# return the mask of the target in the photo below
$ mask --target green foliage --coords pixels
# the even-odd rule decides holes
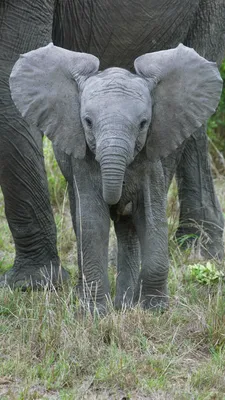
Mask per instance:
[[[225,87],[224,85],[219,105],[218,106],[216,113],[209,119],[208,124],[208,134],[210,138],[213,142],[219,151],[222,151],[225,155]],[[224,60],[221,66],[220,71],[223,80],[225,83],[225,60]]]
[[[51,142],[44,136],[43,143],[43,147],[45,163],[47,175],[49,189],[51,202],[53,206],[55,206],[59,209],[61,208],[67,189],[67,185],[65,179],[62,174],[60,170],[54,155]]]
[[[192,280],[196,280],[200,283],[203,284],[210,285],[214,283],[217,283],[220,279],[225,277],[224,273],[216,268],[215,264],[210,262],[208,262],[204,265],[199,263],[192,265],[189,266],[190,274],[190,276]]]

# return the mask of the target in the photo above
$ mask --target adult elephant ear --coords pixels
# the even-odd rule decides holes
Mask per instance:
[[[15,64],[12,70],[9,81],[12,98],[16,106],[26,121],[30,124],[36,126],[53,141],[54,145],[59,146],[61,150],[70,155],[71,154],[76,158],[83,158],[85,155],[86,147],[85,138],[80,118],[80,111],[78,85],[77,82],[97,72],[99,67],[99,60],[95,57],[89,54],[74,52],[57,47],[51,43],[46,46],[22,55]]]
[[[147,154],[148,158],[154,160],[161,157],[165,157],[173,151],[214,113],[219,101],[222,89],[222,80],[218,70],[216,64],[208,61],[200,56],[192,49],[180,44],[177,48],[143,55],[139,57],[135,60],[135,68],[136,72],[147,80],[153,99],[152,119],[146,145]]]

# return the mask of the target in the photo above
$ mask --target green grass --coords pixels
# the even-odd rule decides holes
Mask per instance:
[[[128,312],[115,312],[112,307],[108,315],[101,319],[93,318],[89,315],[82,319],[74,317],[77,305],[71,285],[59,292],[49,291],[23,293],[6,289],[0,291],[0,400],[63,399],[151,399],[155,400],[210,399],[225,400],[225,284],[223,279],[213,279],[223,267],[212,262],[205,282],[205,271],[208,271],[206,262],[191,260],[189,252],[182,253],[172,239],[177,223],[177,210],[176,187],[174,183],[170,189],[168,206],[171,265],[169,276],[170,302],[170,309],[162,315],[145,312],[138,307]],[[50,144],[46,141],[45,146],[46,165],[51,196],[58,233],[58,245],[62,262],[76,277],[77,267],[75,238],[70,217],[66,185],[53,158]],[[0,249],[0,272],[8,269],[13,262],[14,252],[12,239],[4,215],[3,198],[0,194],[0,224],[1,228]],[[224,178],[221,178],[214,183],[224,211]],[[113,294],[115,290],[115,267],[111,266],[109,272]],[[206,269],[199,268],[192,270],[190,264],[203,265]]]

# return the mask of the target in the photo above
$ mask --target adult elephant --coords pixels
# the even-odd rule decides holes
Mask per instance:
[[[53,40],[55,44],[71,50],[89,52],[99,57],[103,68],[115,65],[133,70],[133,60],[141,54],[173,47],[180,42],[193,47],[202,55],[219,63],[224,55],[224,5],[222,0],[212,2],[208,1],[174,1],[169,3],[165,0],[136,2],[128,1],[99,1],[91,2],[70,0],[66,1],[40,0],[34,3],[28,0],[3,0],[0,6],[1,26],[0,61],[1,75],[0,131],[1,136],[0,145],[0,179],[5,201],[6,214],[16,247],[16,259],[13,267],[2,279],[11,285],[22,285],[31,278],[34,285],[43,281],[43,265],[46,273],[55,283],[58,279],[59,271],[59,260],[56,247],[56,235],[54,222],[49,202],[42,152],[42,135],[38,128],[28,126],[17,111],[11,100],[8,84],[8,79],[13,65],[20,54],[47,44],[52,38],[52,20],[54,15],[53,28]],[[194,233],[189,221],[194,221],[208,233],[209,239],[207,246],[208,254],[222,256],[223,252],[222,238],[223,218],[214,190],[207,155],[207,141],[204,128],[199,128],[186,143],[183,151],[178,152],[177,157],[173,157],[173,164],[168,174],[168,183],[177,166],[181,207],[179,234]],[[58,153],[62,152],[56,142],[56,150],[67,179],[69,178],[69,167],[63,168],[69,160]],[[71,208],[75,225],[75,207],[74,202],[76,186],[71,185],[70,190]],[[62,279],[66,278],[66,272],[62,269]]]
[[[115,65],[133,71],[133,62],[137,56],[147,53],[175,47],[180,43],[193,48],[202,56],[209,60],[216,61],[219,66],[225,55],[225,5],[224,0],[175,0],[171,1],[163,0],[143,0],[139,2],[127,0],[103,0],[89,1],[57,0],[53,28],[53,40],[55,44],[70,50],[81,51],[93,54],[99,58],[101,63],[101,68],[106,68]],[[208,148],[206,132],[206,124],[199,128],[176,154],[163,161],[168,187],[172,177],[176,171],[179,192],[180,210],[179,225],[176,235],[178,239],[186,235],[186,245],[194,241],[198,244],[196,238],[201,237],[201,254],[207,258],[222,258],[224,254],[222,235],[223,237],[224,220],[219,203],[215,193],[208,156]]]

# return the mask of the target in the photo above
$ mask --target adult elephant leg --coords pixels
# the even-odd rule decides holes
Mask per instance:
[[[118,243],[117,268],[116,292],[115,303],[115,307],[119,309],[125,306],[131,306],[133,301],[134,291],[137,284],[140,267],[140,245],[135,226],[134,225],[132,216],[126,215],[128,216],[121,216],[118,221],[114,222],[114,225]]]
[[[49,195],[42,151],[40,145],[42,138],[40,133],[29,130],[25,123],[20,117],[18,113],[12,105],[7,108],[1,101],[0,110],[0,181],[4,197],[6,217],[15,243],[16,256],[12,269],[7,273],[1,277],[1,285],[7,284],[13,287],[17,286],[26,287],[31,285],[35,287],[50,281],[54,284],[68,277],[66,272],[60,267],[60,263],[56,247],[56,230],[53,216],[49,200]],[[4,102],[6,99],[6,93],[4,93]]]
[[[204,242],[201,248],[201,253],[204,257],[209,258],[215,257],[219,259],[223,259],[224,251],[222,237],[223,233],[224,223],[223,215],[214,188],[208,155],[208,147],[206,129],[202,126],[187,142],[180,162],[178,165],[177,172],[179,191],[179,196],[181,204],[180,213],[180,225],[177,234],[178,238],[184,235],[196,235],[198,238],[203,230],[205,238]],[[207,59],[216,62],[219,66],[224,58],[225,50],[225,5],[224,0],[200,0],[198,10],[191,26],[184,44],[195,49],[201,55]]]
[[[16,109],[12,101],[8,83],[11,70],[20,53],[23,53],[47,44],[51,41],[52,19],[53,14],[54,0],[38,0],[34,2],[27,0],[6,0],[0,3],[0,34],[1,38],[0,45],[0,166],[0,183],[4,197],[6,215],[15,244],[16,255],[14,264],[10,271],[1,277],[1,286],[7,284],[12,287],[19,286],[24,288],[30,285],[36,287],[49,282],[56,284],[63,279],[67,278],[68,274],[61,268],[56,247],[56,230],[50,204],[42,150],[42,135],[36,130],[30,130]]]
[[[162,310],[168,307],[167,282],[169,264],[168,251],[168,234],[166,212],[166,199],[165,182],[163,169],[160,161],[150,165],[150,176],[146,176],[142,196],[139,200],[138,207],[134,215],[134,220],[141,246],[141,257],[142,265],[135,291],[134,302],[140,302],[144,309],[157,309]]]
[[[180,161],[182,153],[184,148],[184,144],[183,144],[171,154],[165,158],[164,158],[161,160],[164,173],[165,185],[166,194],[168,192],[170,185],[174,176],[175,175],[177,166]]]
[[[73,184],[69,191],[71,207],[71,211],[73,215],[74,228],[76,233],[77,240],[79,275],[77,287],[77,292],[79,297],[84,305],[85,309],[89,309],[92,313],[96,307],[98,312],[105,314],[107,307],[107,297],[110,293],[108,274],[108,248],[110,221],[109,208],[107,204],[103,201],[100,171],[100,167],[94,159],[90,160],[78,160],[72,159],[73,171]]]
[[[176,235],[178,239],[186,235],[188,239],[184,243],[188,244],[199,237],[202,257],[211,258],[215,257],[222,260],[224,254],[223,243],[223,238],[224,220],[220,205],[215,192],[208,155],[208,145],[206,131],[205,127],[201,127],[187,140],[179,163],[177,169],[177,176],[180,205],[180,210],[179,227]]]

